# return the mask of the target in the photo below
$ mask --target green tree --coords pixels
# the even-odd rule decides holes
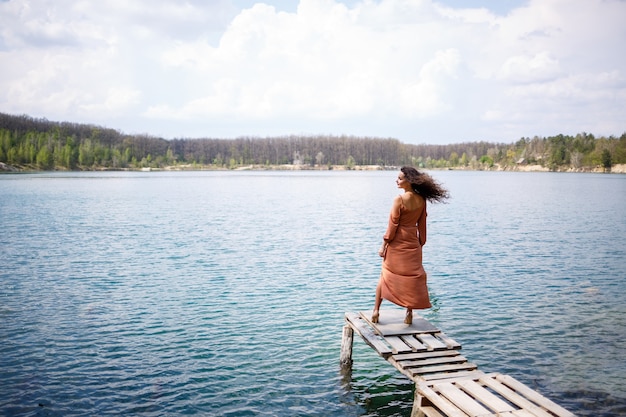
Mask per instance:
[[[505,161],[507,165],[514,165],[516,162],[516,151],[513,149],[508,149],[506,152],[506,159]]]
[[[579,134],[573,139],[572,144],[572,149],[582,154],[591,153],[595,148],[595,143],[596,141],[594,136],[590,134],[584,132]]]
[[[459,157],[457,152],[453,151],[450,155],[449,160],[451,166],[458,166],[459,164]]]
[[[626,162],[626,133],[623,133],[617,141],[617,143],[614,156],[614,161],[612,162],[619,164],[625,164]]]
[[[571,138],[566,138],[563,134],[553,137],[549,138],[550,150],[550,161],[549,161],[553,168],[569,163],[568,153],[568,149],[567,145]]]
[[[9,164],[16,164],[17,162],[18,157],[17,156],[17,149],[16,147],[12,147],[7,151],[7,155],[6,159]]]
[[[24,162],[29,163],[29,164],[36,163],[37,149],[34,144],[34,143],[31,142],[26,144],[23,153],[22,152]]]
[[[164,159],[164,163],[167,165],[171,165],[176,163],[176,159],[171,147],[168,147],[165,158]]]
[[[0,129],[0,152],[1,150],[3,155],[0,159],[0,161],[8,162],[8,155],[9,151],[13,146],[12,136],[11,132],[7,129]]]
[[[612,166],[612,157],[610,152],[608,149],[604,149],[601,154],[602,164],[605,170],[610,171]]]
[[[126,147],[124,151],[124,155],[123,159],[124,163],[124,167],[126,165],[134,159],[131,149],[128,147]],[[134,165],[134,162],[133,163]]]
[[[77,163],[78,157],[77,148],[76,150],[74,139],[71,137],[67,137],[65,145],[63,149],[63,153],[64,165],[69,169],[75,169]]]
[[[44,170],[48,170],[53,168],[54,159],[52,154],[47,147],[43,146],[38,152],[36,158],[36,163],[39,168]]]
[[[92,167],[94,163],[94,159],[93,148],[92,143],[90,139],[86,139],[83,143],[79,145],[79,150],[78,161],[81,166],[88,167]]]
[[[459,161],[461,166],[466,167],[468,164],[468,158],[466,153],[464,151],[461,157],[460,161]]]
[[[123,167],[123,157],[120,150],[116,148],[112,150],[111,162],[111,166],[114,168],[118,168]]]
[[[479,161],[480,163],[489,167],[493,167],[494,163],[494,162],[493,158],[487,155],[483,155],[480,159]]]

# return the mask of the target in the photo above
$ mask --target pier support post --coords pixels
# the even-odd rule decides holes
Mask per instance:
[[[417,388],[417,384],[415,384],[414,389],[415,389],[414,396],[414,401],[412,406],[412,410],[411,417],[425,417],[425,415],[421,407],[422,403],[422,399],[421,395],[419,395]]]
[[[345,324],[343,328],[343,334],[341,347],[340,364],[343,367],[351,367],[352,363],[353,334],[354,332],[352,328],[349,324]]]

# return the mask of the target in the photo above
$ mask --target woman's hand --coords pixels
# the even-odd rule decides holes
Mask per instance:
[[[379,256],[384,258],[386,254],[388,243],[384,241],[380,248],[378,252]]]

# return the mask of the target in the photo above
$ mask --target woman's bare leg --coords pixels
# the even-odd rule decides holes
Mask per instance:
[[[374,308],[372,314],[372,322],[374,323],[378,323],[379,317],[379,310],[382,302],[381,287],[380,280],[376,288],[375,299],[375,303]]]
[[[409,325],[412,324],[412,320],[413,316],[412,313],[412,309],[408,308],[407,307],[404,323],[409,324]]]

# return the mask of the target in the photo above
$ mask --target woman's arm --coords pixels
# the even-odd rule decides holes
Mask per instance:
[[[385,234],[383,238],[385,242],[389,242],[393,240],[395,236],[399,224],[400,214],[400,210],[402,203],[402,198],[399,194],[398,196],[394,198],[391,209],[389,217],[388,226]]]
[[[425,205],[423,213],[418,222],[419,241],[421,246],[424,246],[427,240],[427,219],[426,202],[425,200]]]

